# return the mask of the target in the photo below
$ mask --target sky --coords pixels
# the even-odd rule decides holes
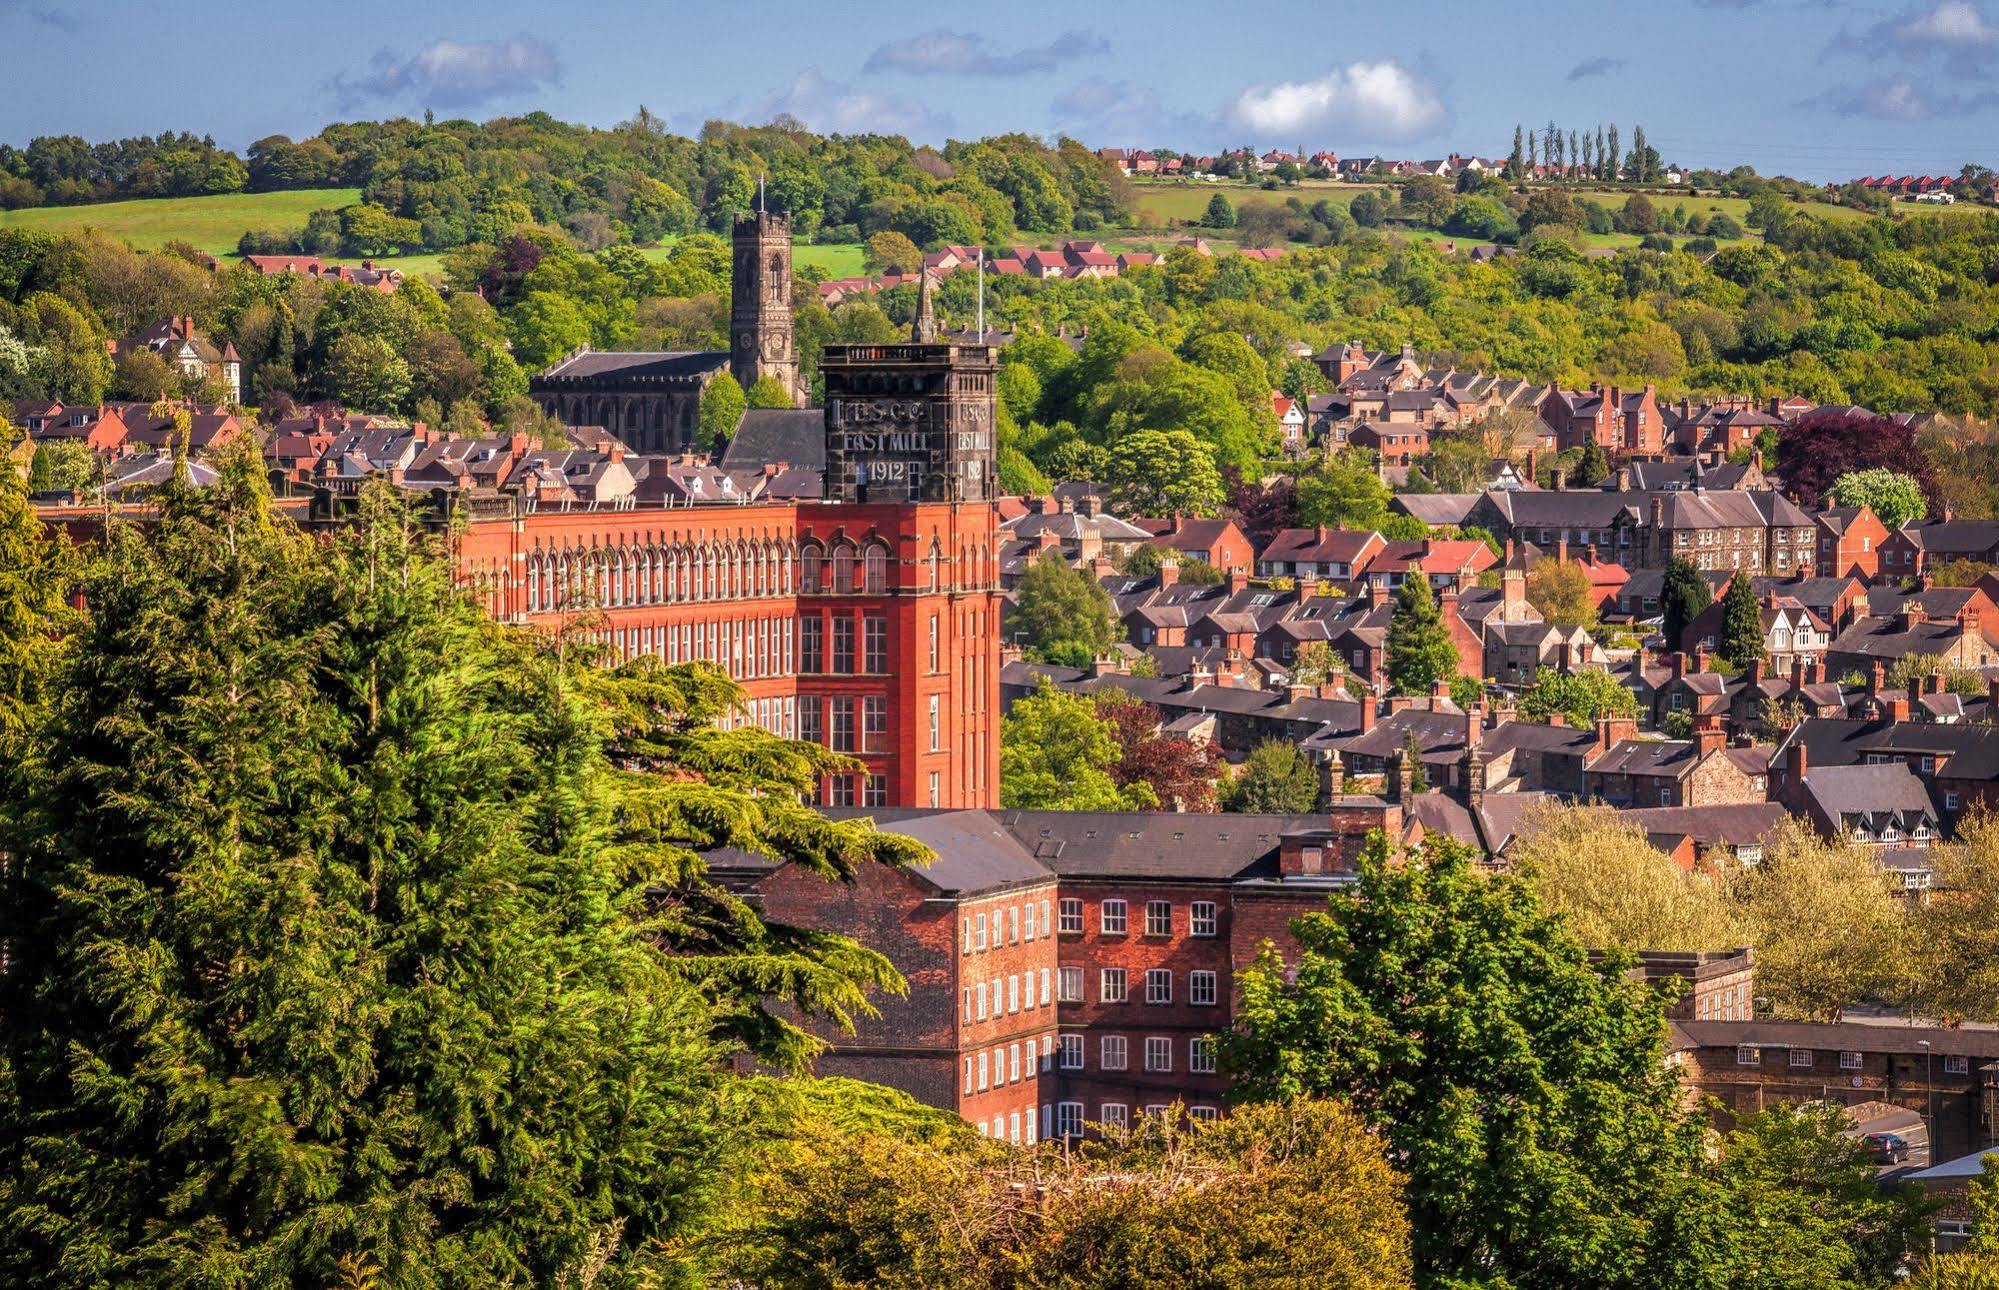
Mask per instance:
[[[541,108],[564,120],[610,126],[644,104],[684,133],[715,117],[758,123],[786,111],[818,131],[901,133],[928,144],[1009,131],[1073,135],[1093,145],[1206,150],[1235,145],[1419,158],[1457,152],[1504,155],[1517,122],[1577,128],[1642,125],[1665,161],[1839,181],[1867,174],[1954,171],[1968,160],[1999,166],[1999,0],[1932,0],[1888,7],[1835,0],[1534,0],[1530,3],[1152,0],[1114,5],[1016,0],[1005,7],[882,3],[480,0],[262,0],[256,6],[213,2],[197,11],[132,0],[0,0],[0,47],[14,51],[0,117],[0,142],[64,132],[96,140],[175,128],[208,134],[233,149],[275,132],[303,138],[327,122],[422,114],[483,118]]]

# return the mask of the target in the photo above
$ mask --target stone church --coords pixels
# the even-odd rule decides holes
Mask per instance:
[[[570,425],[601,426],[639,453],[668,453],[691,449],[696,441],[701,397],[709,381],[727,369],[746,390],[760,377],[773,377],[790,391],[795,406],[805,398],[794,341],[791,307],[791,233],[789,217],[760,211],[737,219],[733,227],[733,274],[729,352],[600,352],[583,348],[530,379],[530,395],[546,411]]]

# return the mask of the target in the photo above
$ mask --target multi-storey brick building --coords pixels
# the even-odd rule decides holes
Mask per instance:
[[[853,1036],[837,1036],[818,1070],[885,1082],[961,1114],[990,1135],[1026,1143],[1051,1134],[1069,1135],[1178,1103],[1199,1117],[1218,1113],[1225,1091],[1213,1039],[1232,1023],[1236,975],[1267,942],[1288,943],[1290,922],[1352,882],[1352,861],[1370,827],[1401,834],[1400,808],[1373,797],[1334,799],[1326,814],[1309,816],[1029,811],[871,811],[881,827],[922,840],[939,855],[928,869],[869,873],[847,888],[733,853],[710,858],[717,874],[752,891],[769,914],[851,934],[890,957],[911,983],[906,998],[883,1000],[879,1017],[859,1020]]]

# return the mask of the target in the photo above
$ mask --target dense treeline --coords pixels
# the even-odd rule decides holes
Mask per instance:
[[[884,230],[902,232],[921,245],[1004,241],[1019,232],[1047,233],[1122,223],[1131,215],[1131,193],[1116,169],[1073,139],[1051,146],[1022,133],[948,145],[940,151],[886,135],[819,136],[785,117],[755,128],[711,121],[697,140],[671,134],[644,108],[631,120],[609,130],[566,124],[541,113],[486,122],[402,120],[335,124],[300,142],[278,134],[256,141],[240,160],[205,141],[177,135],[92,146],[74,137],[41,138],[24,149],[0,148],[0,204],[18,206],[144,196],[353,187],[362,191],[358,205],[316,212],[302,229],[260,230],[245,239],[245,249],[376,255],[493,242],[524,222],[563,227],[591,250],[624,239],[647,243],[702,228],[724,232],[732,215],[755,206],[761,176],[769,208],[791,212],[799,238],[851,242]]]

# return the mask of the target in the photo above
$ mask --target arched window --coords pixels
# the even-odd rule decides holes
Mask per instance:
[[[888,554],[885,547],[878,544],[871,544],[866,548],[864,560],[864,590],[870,594],[885,594],[888,588]]]
[[[540,554],[537,552],[530,555],[527,565],[527,610],[531,613],[539,611],[544,590],[544,566]]]
[[[942,590],[942,553],[940,544],[934,537],[930,547],[927,564],[928,572],[928,589],[932,591]]]
[[[832,557],[832,585],[831,590],[837,594],[851,594],[855,589],[855,557],[853,547],[843,543],[835,548]]]
[[[822,589],[823,563],[821,549],[812,543],[801,547],[798,559],[798,588],[801,594],[819,594]]]

